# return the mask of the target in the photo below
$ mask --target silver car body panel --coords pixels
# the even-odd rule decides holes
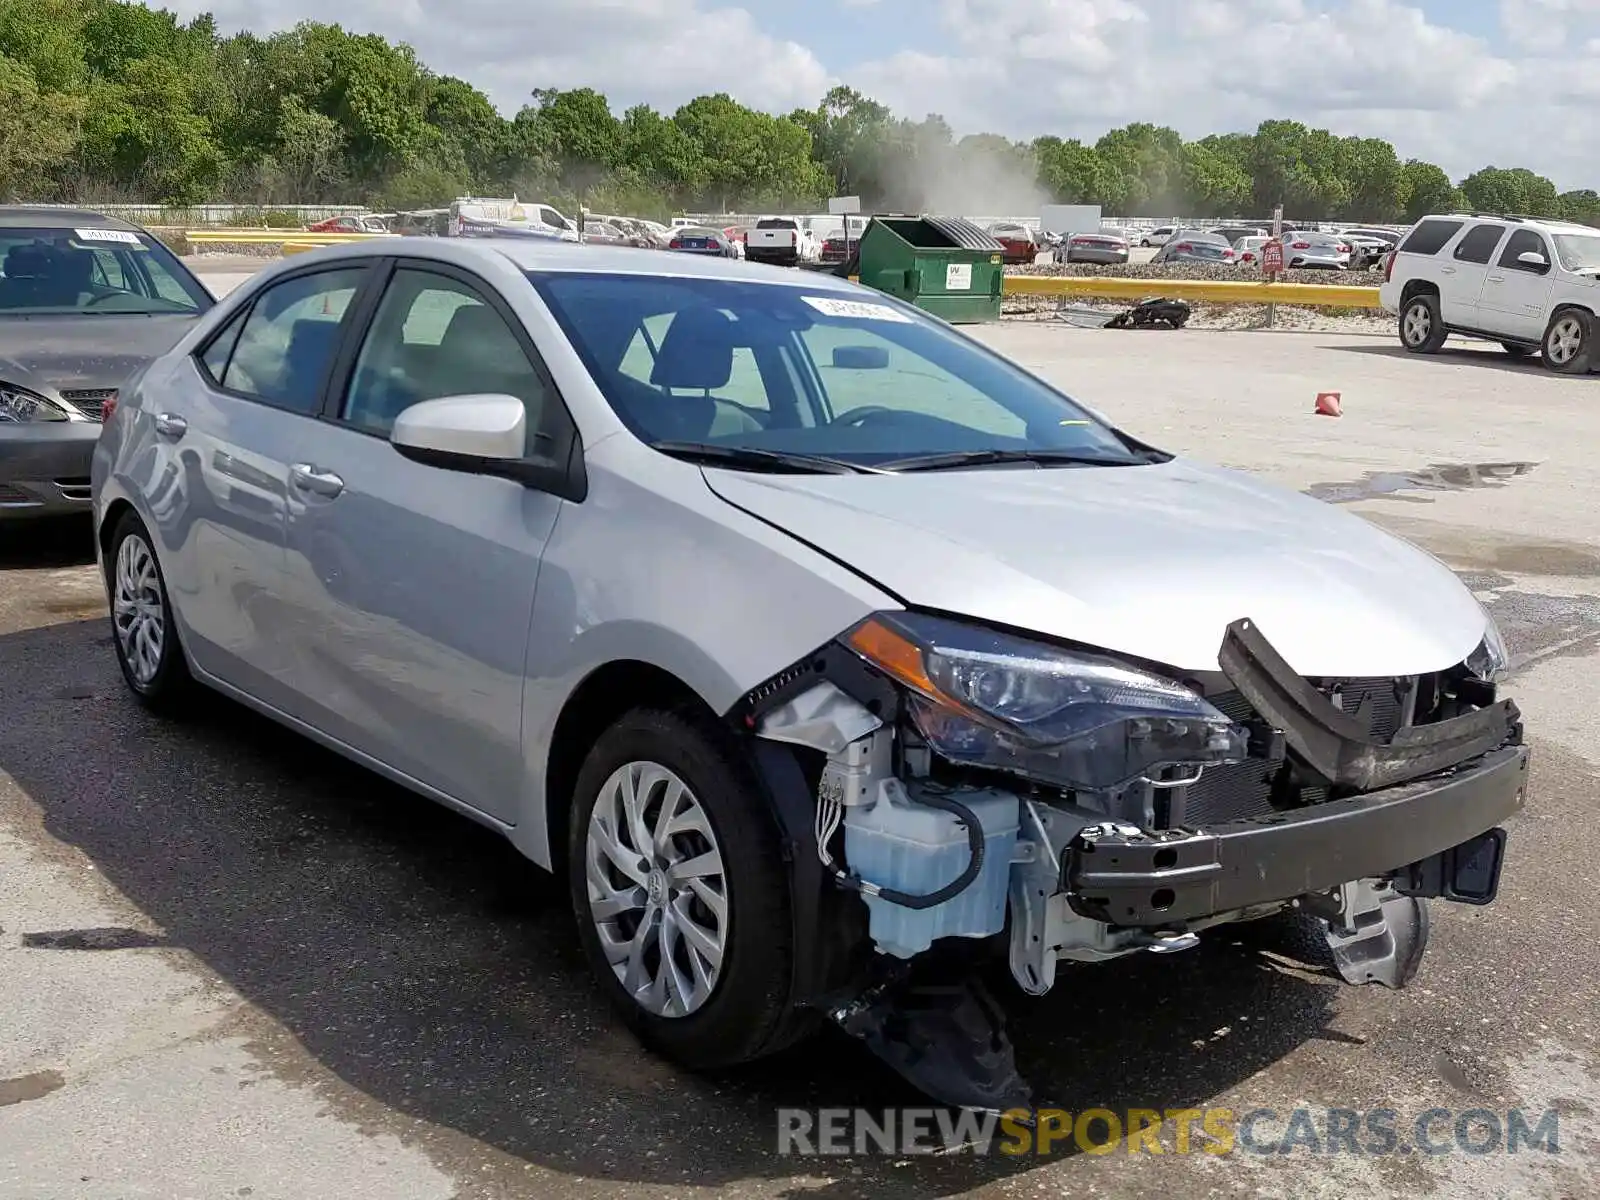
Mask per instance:
[[[550,866],[545,787],[553,730],[574,690],[609,663],[644,663],[677,677],[717,712],[875,610],[911,603],[1081,641],[1185,670],[1212,670],[1226,623],[1249,615],[1296,668],[1310,674],[1401,675],[1459,663],[1484,635],[1486,617],[1468,590],[1434,559],[1345,512],[1244,476],[1187,463],[1122,468],[969,470],[895,476],[762,476],[703,468],[658,454],[625,430],[523,272],[572,270],[765,281],[814,293],[878,296],[840,278],[671,252],[505,240],[414,239],[319,249],[272,266],[209,313],[171,352],[130,382],[94,453],[95,518],[126,502],[153,530],[182,638],[202,679],[382,773],[507,833],[534,861]],[[394,254],[458,265],[497,291],[534,340],[583,440],[589,492],[577,504],[495,478],[448,472],[402,459],[386,441],[217,394],[196,368],[190,352],[262,288],[293,272]],[[341,476],[348,491],[322,507],[287,484],[286,465],[299,460]],[[185,417],[189,432],[173,441],[155,432],[157,412]]]

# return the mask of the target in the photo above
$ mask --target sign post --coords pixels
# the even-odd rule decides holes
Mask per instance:
[[[845,246],[845,263],[850,261],[850,237],[849,216],[860,212],[860,197],[856,195],[833,197],[828,200],[828,210],[830,214],[842,215],[843,219]]]
[[[1280,273],[1284,270],[1283,229],[1283,209],[1281,204],[1274,206],[1272,235],[1271,240],[1263,246],[1262,257],[1263,271],[1269,282],[1276,282]],[[1275,321],[1275,303],[1268,302],[1266,324],[1268,328],[1273,328]]]

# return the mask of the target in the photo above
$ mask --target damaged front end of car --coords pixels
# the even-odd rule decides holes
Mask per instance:
[[[1227,627],[1214,673],[1181,678],[1157,666],[922,612],[879,612],[749,694],[730,716],[750,735],[788,840],[796,897],[796,1003],[820,1008],[931,1097],[956,1106],[1001,1111],[1030,1108],[998,1007],[977,980],[972,944],[996,951],[1023,992],[1041,996],[1054,986],[1058,964],[1190,949],[1203,929],[1298,908],[1319,920],[1343,979],[1400,988],[1414,975],[1427,939],[1426,898],[1482,904],[1494,899],[1506,837],[1498,824],[1524,806],[1528,763],[1517,706],[1495,695],[1505,656],[1491,621],[1481,646],[1458,666],[1428,675],[1378,679],[1307,679],[1296,675],[1249,619]]]

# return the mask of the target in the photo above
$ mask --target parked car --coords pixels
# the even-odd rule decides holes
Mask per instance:
[[[1558,373],[1583,374],[1600,366],[1594,349],[1595,323],[1600,310],[1600,230],[1580,224],[1524,217],[1427,216],[1411,228],[1389,259],[1379,297],[1384,308],[1397,316],[1401,344],[1415,353],[1436,353],[1451,333],[1499,342],[1514,358],[1540,353],[1546,367]]]
[[[724,228],[723,233],[727,236],[735,251],[736,257],[742,258],[746,257],[747,240],[750,227],[746,226],[735,225]]]
[[[1003,248],[1003,260],[1006,265],[1029,265],[1036,261],[1039,251],[1038,242],[1033,232],[1027,227],[1018,223],[1001,222],[990,226],[988,231]]]
[[[159,240],[139,226],[92,211],[50,207],[0,206],[0,526],[25,518],[89,513],[90,457],[105,415],[114,409],[122,380],[176,342],[215,302],[204,286]]]
[[[1284,253],[1285,267],[1289,269],[1312,269],[1345,270],[1349,268],[1351,257],[1351,247],[1340,235],[1300,230],[1284,236]]]
[[[1497,688],[1506,653],[1488,613],[1450,568],[1357,515],[1253,476],[1178,458],[1115,426],[1023,367],[911,305],[837,277],[705,260],[658,261],[623,249],[511,239],[325,247],[265,268],[129,383],[93,454],[95,541],[113,612],[112,654],[134,700],[171,714],[212,688],[507,836],[539,867],[561,867],[583,952],[602,994],[645,1042],[689,1068],[715,1069],[777,1052],[831,1018],[943,1103],[1005,1109],[1027,1101],[997,1014],[953,974],[933,998],[903,968],[936,952],[974,977],[999,962],[1026,994],[1049,992],[1060,965],[1147,953],[1148,983],[1205,929],[1297,910],[1347,982],[1403,986],[1423,956],[1427,897],[1492,901],[1504,852],[1501,822],[1523,808],[1530,760],[1517,707]],[[1204,961],[1172,979],[1176,1004]]]
[[[1059,252],[1066,263],[1077,262],[1107,264],[1125,264],[1129,261],[1130,247],[1128,236],[1120,230],[1102,229],[1098,231],[1073,234],[1065,239],[1064,248]]]
[[[730,258],[740,257],[733,242],[724,231],[710,228],[688,226],[675,229],[667,249],[691,254]]]
[[[1224,237],[1195,229],[1177,229],[1171,238],[1164,242],[1152,259],[1152,263],[1214,263],[1231,264],[1234,257],[1234,249]]]
[[[370,214],[366,215],[351,214],[332,217],[306,226],[307,232],[324,233],[364,233],[381,234],[390,232],[389,227],[380,216]]]
[[[752,261],[793,268],[802,258],[804,236],[797,220],[785,217],[768,217],[759,219],[747,235],[744,256]]]
[[[616,245],[627,246],[633,244],[634,239],[620,228],[608,221],[588,217],[583,221],[582,238],[584,242],[596,245]]]
[[[1253,234],[1241,237],[1233,243],[1234,261],[1243,267],[1260,268],[1262,248],[1272,237],[1268,234]]]
[[[1145,232],[1140,238],[1139,243],[1141,247],[1159,247],[1164,245],[1176,231],[1176,226],[1162,226]]]

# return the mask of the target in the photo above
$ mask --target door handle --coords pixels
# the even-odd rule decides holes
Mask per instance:
[[[152,421],[158,435],[170,440],[175,441],[183,437],[187,430],[187,422],[183,417],[167,413],[156,414]]]
[[[1504,282],[1506,277],[1502,274],[1492,274],[1487,277],[1488,281],[1493,282]]]
[[[1440,269],[1441,274],[1455,274],[1457,269],[1452,266],[1441,266]]]
[[[338,476],[330,472],[321,471],[311,464],[295,464],[290,467],[290,481],[298,489],[329,498],[337,497],[344,489],[344,481]]]

